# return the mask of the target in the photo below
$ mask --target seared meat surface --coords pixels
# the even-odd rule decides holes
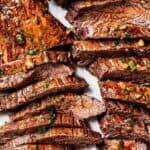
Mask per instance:
[[[87,39],[100,39],[121,38],[143,38],[148,39],[150,36],[150,21],[149,23],[150,17],[150,2],[149,0],[145,0],[144,3],[142,1],[136,0],[127,0],[123,3],[119,4],[106,5],[108,6],[102,8],[98,11],[90,11],[90,10],[83,14],[82,14],[74,21],[73,25],[75,34],[82,40]]]
[[[106,81],[100,82],[101,90],[103,98],[103,99],[108,100],[115,100],[125,102],[132,104],[140,105],[146,107],[149,111],[150,109],[150,98],[149,100],[150,94],[150,88],[142,85],[130,83],[131,82],[123,82],[111,81],[110,80]]]
[[[88,85],[85,80],[79,78],[71,77],[67,77],[62,79],[60,78],[53,78],[49,77],[44,80],[34,83],[23,88],[17,91],[11,93],[5,96],[1,96],[0,99],[0,111],[3,111],[15,109],[28,103],[49,94],[53,94],[57,92],[70,91],[81,91],[87,88],[88,86]]]
[[[141,83],[146,85],[150,85],[150,69],[149,71],[150,58],[148,57],[143,58],[131,57],[121,57],[117,58],[100,58],[95,61],[89,68],[90,72],[91,72],[95,75],[101,80],[105,80],[109,79],[113,80],[130,81],[137,83]]]
[[[81,119],[93,117],[97,115],[99,115],[105,112],[106,109],[105,106],[104,102],[102,102],[96,99],[89,96],[84,95],[80,95],[72,93],[69,93],[65,94],[58,94],[55,96],[49,96],[45,98],[38,102],[34,102],[25,107],[18,111],[13,113],[10,115],[10,119],[13,121],[20,120],[30,116],[37,115],[42,113],[47,112],[48,108],[55,107],[56,111],[60,113],[70,113],[74,116]]]
[[[1,14],[0,21],[0,26],[1,30],[0,37],[0,47],[1,51],[0,52],[1,56],[0,59],[0,63],[4,63],[12,61],[17,59],[24,58],[27,54],[34,55],[36,52],[46,50],[56,46],[63,45],[72,42],[72,41],[69,37],[69,36],[65,30],[66,30],[59,22],[55,20],[53,16],[49,14],[48,9],[48,4],[46,0],[42,1],[36,0],[35,1],[29,0],[21,0],[15,1],[5,0],[1,0],[0,3]]]

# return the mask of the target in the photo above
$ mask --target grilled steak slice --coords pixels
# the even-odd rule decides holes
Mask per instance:
[[[20,120],[30,116],[37,115],[42,113],[54,107],[59,113],[70,113],[74,116],[81,119],[87,118],[102,114],[106,109],[104,103],[94,98],[85,95],[81,95],[70,93],[66,93],[68,94],[61,94],[54,96],[49,96],[45,98],[38,102],[34,102],[25,107],[18,111],[11,114],[10,116],[10,120],[13,121]]]
[[[52,111],[46,114],[43,114],[36,116],[31,117],[26,119],[15,122],[11,122],[6,124],[0,128],[0,133],[1,143],[2,141],[4,142],[5,140],[5,144],[7,142],[13,138],[11,137],[18,137],[19,135],[23,135],[31,133],[36,132],[40,133],[50,127],[73,127],[77,128],[82,127],[87,127],[88,123],[73,117],[69,114],[59,114],[55,115],[55,112]],[[7,141],[5,139],[7,138]],[[56,115],[56,119],[55,117]]]
[[[6,148],[11,146],[12,147],[17,147],[26,144],[44,143],[51,144],[53,143],[63,145],[74,145],[81,146],[97,144],[101,143],[102,141],[100,134],[89,130],[90,129],[78,128],[51,128],[46,132],[41,134],[37,133],[30,134],[19,137],[9,142],[0,148],[1,149],[6,149]]]
[[[48,77],[57,78],[61,78],[73,75],[74,71],[74,69],[72,67],[64,65],[65,64],[43,64],[45,65],[41,65],[32,70],[30,70],[27,72],[20,72],[13,75],[7,75],[1,78],[0,79],[1,83],[0,84],[0,91],[3,91],[13,89],[21,88],[21,87],[26,85],[34,81],[38,81],[43,80]]]
[[[107,112],[110,114],[118,114],[130,117],[133,116],[135,116],[133,117],[143,121],[147,124],[150,124],[150,115],[149,111],[146,110],[139,106],[138,107],[134,105],[131,105],[130,103],[130,105],[123,102],[116,101],[110,100],[108,100],[105,102],[107,107]]]
[[[140,46],[138,43],[142,41],[143,42],[142,40],[135,40],[131,42],[130,41],[122,40],[116,40],[98,41],[88,40],[86,41],[75,41],[73,44],[72,51],[72,55],[73,59],[77,64],[81,66],[85,66],[91,63],[97,57],[111,57],[130,56],[137,56],[141,57],[146,56],[150,56],[150,50],[149,52],[150,46],[147,42],[145,42],[145,46]]]
[[[104,141],[104,144],[98,147],[99,149],[100,150],[148,150],[148,147],[145,143],[137,141],[131,140],[126,140],[120,139],[122,140],[117,139],[109,140],[108,139]]]
[[[100,83],[102,95],[105,100],[115,100],[119,101],[128,102],[134,104],[136,104],[144,106],[150,110],[150,98],[149,100],[150,94],[150,88],[145,86],[140,85],[131,83],[129,82],[123,82],[109,81],[109,80]]]
[[[124,0],[91,0],[93,1],[89,0],[80,0],[72,2],[69,6],[67,15],[66,17],[69,22],[73,22],[76,17],[81,14],[86,13],[87,10],[98,10],[105,6],[105,5],[109,5],[109,4],[111,5],[113,3],[121,2]]]
[[[138,120],[133,117],[122,116],[118,114],[114,114],[110,115],[107,114],[107,115],[103,117],[100,121],[100,125],[105,137],[110,138],[121,138],[137,140],[142,140],[148,142],[150,142],[150,135],[149,126],[145,124],[140,120]]]
[[[89,70],[101,80],[105,80],[109,79],[113,80],[130,81],[138,83],[140,83],[148,85],[150,84],[150,72],[149,68],[150,62],[150,58],[145,58],[127,57],[121,57],[117,58],[107,59],[100,58],[89,67]]]
[[[72,0],[55,0],[57,4],[61,6],[66,8]]]
[[[85,39],[101,39],[120,38],[143,38],[148,39],[150,36],[150,21],[149,23],[150,17],[150,1],[146,0],[145,3],[140,2],[137,0],[127,0],[123,3],[119,4],[106,5],[108,6],[102,8],[98,11],[90,11],[80,15],[74,22],[73,24],[74,28],[74,31],[78,37],[84,40]]]
[[[23,59],[20,59],[10,62],[0,65],[0,73],[1,71],[0,77],[2,78],[3,76],[15,74],[21,72],[27,72],[32,69],[34,69],[34,68],[43,64],[50,63],[65,63],[69,62],[70,58],[70,54],[68,52],[52,51],[44,51],[39,53],[35,56],[28,56]]]
[[[87,88],[88,86],[85,80],[79,78],[71,77],[67,77],[62,79],[58,78],[48,78],[44,80],[30,85],[23,88],[8,95],[0,97],[0,111],[4,111],[17,108],[21,106],[38,98],[40,98],[49,94],[65,91],[80,91]]]
[[[66,30],[59,22],[55,20],[53,16],[49,14],[48,9],[48,3],[46,1],[41,1],[37,0],[33,1],[32,0],[28,0],[24,2],[21,0],[15,1],[5,0],[1,0],[0,5],[2,14],[0,20],[1,28],[1,32],[0,36],[2,40],[0,42],[1,55],[0,60],[0,64],[12,61],[18,59],[23,58],[27,54],[34,55],[36,52],[52,48],[53,47],[66,44],[72,42],[72,39],[70,39],[68,34],[64,31]]]

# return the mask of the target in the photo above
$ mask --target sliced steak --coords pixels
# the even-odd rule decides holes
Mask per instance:
[[[147,110],[139,106],[138,107],[134,105],[130,104],[127,104],[123,102],[116,101],[110,100],[108,100],[104,103],[106,103],[107,111],[110,114],[119,114],[125,116],[131,117],[132,116],[137,119],[141,120],[145,123],[150,125],[150,112]]]
[[[51,144],[56,143],[54,144],[67,145],[72,145],[83,146],[97,144],[101,143],[102,141],[100,134],[92,131],[88,129],[78,128],[51,128],[46,132],[41,134],[37,133],[30,134],[19,137],[9,142],[3,146],[0,147],[0,150],[2,150],[6,149],[6,148],[11,146],[12,147],[17,147],[26,144],[33,144],[38,143],[42,144],[44,143]]]
[[[150,133],[149,126],[145,124],[140,120],[137,120],[133,117],[122,116],[118,114],[114,114],[110,115],[107,114],[107,115],[103,117],[100,121],[100,125],[105,137],[108,138],[112,138],[110,139],[116,138],[120,138],[138,140],[149,142],[150,142]]]
[[[98,146],[99,150],[148,150],[148,147],[146,143],[133,140],[127,140],[119,139],[121,140],[117,139],[109,140],[111,139],[107,140],[109,139],[105,140],[103,145]]]
[[[150,21],[149,23],[150,17],[150,1],[148,0],[147,0],[143,3],[142,1],[136,0],[125,0],[127,1],[120,3],[122,4],[112,4],[102,8],[98,11],[90,11],[90,10],[85,13],[80,15],[73,23],[74,31],[79,38],[84,40],[85,39],[101,39],[122,38],[142,38],[149,39],[150,35]]]
[[[72,39],[70,39],[65,27],[62,26],[48,11],[48,4],[46,0],[44,1],[34,0],[36,1],[28,0],[24,1],[20,0],[16,1],[5,0],[1,0],[0,5],[1,11],[2,13],[0,19],[1,30],[0,37],[0,47],[1,51],[0,64],[5,63],[16,60],[22,58],[28,54],[33,55],[37,52],[40,51],[46,50],[56,46],[63,45],[72,42]]]
[[[150,87],[143,86],[138,84],[134,84],[129,82],[125,82],[109,81],[110,80],[101,82],[100,83],[102,95],[105,100],[114,100],[126,102],[134,104],[137,104],[146,107],[149,111],[150,109]]]
[[[69,114],[56,114],[56,113],[52,111],[46,114],[43,114],[36,116],[31,117],[26,119],[14,122],[11,122],[6,124],[0,128],[0,134],[1,142],[3,142],[5,143],[9,141],[13,138],[11,137],[18,137],[18,136],[27,134],[35,132],[41,133],[48,129],[46,128],[55,127],[72,127],[76,128],[83,127],[87,127],[88,125],[88,123],[73,117]],[[6,140],[7,137],[7,141]]]
[[[149,52],[150,46],[147,42],[146,42],[141,39],[142,40],[135,40],[131,42],[126,40],[122,40],[118,39],[120,40],[116,40],[98,41],[89,40],[85,41],[76,41],[73,43],[72,52],[72,57],[75,62],[79,65],[81,66],[85,66],[91,63],[97,57],[104,57],[106,58],[111,57],[130,56],[138,56],[140,57],[147,56],[145,57],[150,56],[150,50]],[[143,45],[141,47],[140,43],[141,41]]]
[[[27,72],[20,72],[13,75],[7,75],[1,78],[0,79],[0,90],[1,92],[7,90],[17,89],[22,87],[28,84],[36,81],[40,81],[43,80],[48,77],[57,78],[62,78],[73,75],[74,74],[74,70],[71,66],[67,66],[63,64],[43,64],[45,65],[41,65],[32,70],[30,70]]]
[[[57,4],[61,6],[66,8],[72,0],[55,0]]]
[[[41,65],[49,63],[65,63],[69,62],[70,58],[70,54],[68,52],[60,51],[43,51],[34,56],[28,56],[23,59],[20,59],[10,62],[0,65],[0,76],[1,78],[7,75],[12,75],[21,72],[27,72],[32,69]]]
[[[66,93],[68,94],[58,94],[55,96],[49,96],[45,98],[38,102],[34,102],[16,112],[12,113],[10,116],[10,120],[13,121],[20,120],[31,116],[40,114],[46,112],[50,109],[51,110],[54,106],[58,113],[70,113],[74,116],[81,119],[92,117],[102,114],[106,109],[104,103],[94,98],[85,95],[81,95],[70,93]]]
[[[131,81],[137,83],[141,83],[146,85],[150,85],[150,57],[145,58],[127,57],[121,57],[117,58],[109,58],[111,59],[105,58],[100,58],[95,61],[89,68],[90,72],[91,72],[95,75],[101,80],[105,80],[109,79],[112,80]]]
[[[49,94],[52,94],[57,92],[68,91],[82,91],[82,90],[87,88],[88,86],[88,84],[83,79],[72,77],[67,77],[62,79],[60,78],[51,78],[51,77],[39,82],[38,82],[25,87],[19,90],[9,94],[5,96],[1,96],[0,99],[0,111],[2,111],[11,110],[19,107],[36,99],[40,98]]]
[[[68,9],[68,13],[67,13],[66,17],[69,22],[73,22],[75,18],[84,13],[86,13],[87,10],[99,10],[106,5],[111,5],[113,3],[122,2],[125,0],[91,0],[93,1],[89,0],[77,0],[79,1],[75,1],[70,4]]]

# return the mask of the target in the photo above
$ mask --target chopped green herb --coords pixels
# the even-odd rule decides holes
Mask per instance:
[[[119,41],[118,40],[114,40],[113,42],[115,46],[119,45]]]
[[[25,44],[25,41],[22,35],[20,34],[19,33],[16,37],[17,44],[21,45]]]
[[[129,30],[127,30],[125,34],[126,38],[129,38],[131,35],[131,31]]]
[[[3,74],[4,76],[4,70],[0,68],[0,78]]]
[[[41,128],[37,128],[37,132],[40,134],[42,134],[46,132],[47,132],[47,128],[45,127],[39,127]]]
[[[120,44],[124,45],[125,43],[126,42],[122,39],[119,39],[119,44]]]
[[[31,35],[23,30],[19,30],[21,29],[17,30],[17,32],[26,37],[31,37]]]
[[[126,89],[124,89],[123,93],[124,95],[128,95],[129,93],[130,92]]]
[[[135,87],[131,87],[127,90],[130,92],[136,92],[136,88]]]
[[[47,49],[47,48],[46,44],[43,44],[41,48],[42,48],[43,51],[46,51]]]
[[[38,50],[38,48],[32,48],[34,49],[30,49],[27,53],[27,54],[32,56],[37,54]]]
[[[55,106],[51,105],[49,106],[44,107],[46,108],[46,111],[52,113],[50,112],[55,113],[56,109],[55,110]]]
[[[48,118],[48,122],[50,125],[53,121],[53,119],[50,115]]]
[[[126,62],[125,58],[122,58],[120,59],[122,63],[126,63]]]
[[[118,150],[124,150],[124,141],[122,140],[120,140],[118,146]]]
[[[134,72],[137,68],[135,62],[132,60],[131,59],[128,63],[129,69],[130,67],[131,72]]]
[[[146,65],[149,69],[150,67],[150,63],[147,63]]]
[[[46,82],[45,87],[48,88],[51,82],[50,80]]]
[[[135,122],[136,121],[132,118],[130,118],[126,121],[128,122],[130,126],[134,126]]]

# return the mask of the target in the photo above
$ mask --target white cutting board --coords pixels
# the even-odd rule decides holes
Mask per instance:
[[[90,74],[86,69],[80,68],[78,67],[76,70],[76,74],[81,77],[85,79],[88,82],[89,86],[89,90],[86,94],[94,97],[100,100],[102,100],[100,93],[99,87],[98,84],[98,79]],[[70,25],[64,17],[66,13],[66,11],[61,8],[57,6],[56,5],[53,0],[50,2],[49,3],[49,9],[52,14],[53,15],[62,23],[67,27],[71,27]],[[92,130],[99,132],[100,132],[99,126],[97,120],[95,119],[91,119],[89,122],[91,126]],[[0,114],[0,126],[5,124],[5,122],[9,121],[9,119],[8,114],[4,113],[6,114]],[[96,150],[96,148],[97,147],[93,146],[92,147],[79,149],[81,150]]]

